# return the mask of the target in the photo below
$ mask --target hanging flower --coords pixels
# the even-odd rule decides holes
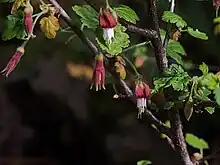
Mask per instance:
[[[20,59],[24,53],[25,52],[23,47],[18,47],[15,53],[10,60],[7,65],[1,72],[1,73],[7,77],[8,77],[10,73],[14,70],[20,60]]]
[[[99,24],[100,26],[103,30],[103,38],[111,43],[111,42],[114,37],[114,28],[117,24],[118,20],[118,16],[117,12],[113,10],[108,7],[104,10],[101,8],[100,7],[99,16]]]
[[[220,6],[220,0],[213,0],[213,6],[218,7],[216,6]]]
[[[220,5],[220,0],[213,0],[213,5],[216,9],[216,17],[218,17],[218,12]]]
[[[25,28],[28,34],[31,35],[32,35],[33,29],[33,21],[32,17],[33,9],[29,7],[26,7],[24,10],[24,18]]]
[[[144,113],[147,106],[147,99],[149,98],[150,94],[150,90],[149,86],[145,83],[141,81],[137,81],[136,84],[135,90],[135,94],[137,102],[137,107],[139,111],[138,114],[138,118],[140,118],[142,113]]]
[[[105,70],[103,60],[103,56],[102,54],[98,54],[97,56],[96,54],[95,61],[95,67],[93,73],[93,78],[92,76],[93,81],[90,88],[91,90],[94,84],[95,84],[96,90],[96,91],[101,90],[101,88],[105,89],[105,84],[104,86],[105,80]]]

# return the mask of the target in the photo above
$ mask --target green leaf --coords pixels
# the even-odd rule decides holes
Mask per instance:
[[[147,165],[152,164],[152,162],[148,160],[141,160],[137,162],[137,165]]]
[[[167,48],[167,56],[168,56],[175,60],[178,64],[183,65],[183,63],[181,55],[180,55],[171,49]]]
[[[161,40],[164,41],[166,35],[166,31],[164,29],[160,29],[159,32],[160,32]]]
[[[214,93],[217,104],[220,105],[220,87],[216,88],[213,92]]]
[[[102,35],[98,36],[96,39],[97,42],[101,48],[101,49],[105,51],[111,55],[117,55],[121,53],[123,49],[124,48],[128,47],[130,42],[129,37],[127,33],[125,33],[126,29],[125,27],[120,25],[119,23],[114,29],[115,34],[115,38],[111,41],[113,42],[109,44],[108,42],[104,40]]]
[[[191,146],[197,149],[209,149],[208,143],[202,139],[201,139],[196,136],[192,134],[187,133],[186,136],[186,142]]]
[[[169,110],[173,107],[174,107],[175,104],[173,102],[169,101],[165,103],[164,108],[165,110]]]
[[[82,23],[82,27],[84,27],[85,26],[94,30],[99,26],[98,16],[98,12],[96,12],[90,5],[86,5],[80,6],[76,5],[72,7],[73,11],[79,16]]]
[[[124,5],[119,5],[121,6],[113,8],[118,12],[119,19],[120,18],[126,20],[128,22],[132,22],[130,23],[136,24],[136,21],[139,21],[139,19],[137,15],[134,10],[129,7]]]
[[[180,43],[180,42],[173,40],[169,40],[168,47],[166,48],[175,51],[173,52],[179,53],[179,54],[184,56],[186,53],[183,47]]]
[[[185,91],[183,90],[188,89],[187,85],[188,85],[190,78],[190,77],[187,72],[184,71],[182,67],[176,64],[172,64],[166,72],[165,75],[160,76],[162,77],[158,77],[154,78],[154,83],[153,81],[155,88],[153,88],[157,91],[160,91],[165,88],[172,86],[173,89],[177,91]]]
[[[199,82],[202,86],[206,87],[211,90],[213,90],[217,88],[218,84],[218,77],[212,73],[209,73],[201,77]]]
[[[187,120],[189,121],[193,113],[193,102],[189,101],[187,101],[187,103],[185,105],[184,110],[184,114]]]
[[[199,31],[198,29],[194,30],[193,28],[189,27],[187,27],[187,32],[192,36],[196,38],[198,38],[204,40],[208,40],[208,36],[204,33]]]
[[[15,0],[0,0],[0,3],[7,2],[11,3],[12,2]]]
[[[220,23],[220,17],[217,17],[213,19],[213,23]]]
[[[201,70],[203,74],[204,75],[208,74],[209,70],[208,66],[203,62],[199,67],[200,71]]]
[[[203,108],[210,114],[213,114],[215,112],[215,108],[213,107],[207,107]]]
[[[164,12],[162,16],[162,20],[169,23],[176,24],[177,27],[179,28],[183,28],[187,26],[187,25],[186,21],[182,19],[183,18],[178,15],[172,12],[168,11],[164,11]]]
[[[171,128],[171,124],[169,120],[168,119],[165,123],[165,125],[169,128]],[[165,138],[169,137],[165,134],[161,134],[161,138],[163,139],[167,139]]]
[[[12,15],[8,15],[5,21],[4,26],[4,30],[2,36],[2,38],[4,41],[9,40],[15,37],[18,39],[24,39],[27,35],[26,30],[25,32],[24,21],[24,15],[23,11],[19,10]]]
[[[183,47],[180,43],[180,42],[172,40],[169,40],[169,42],[167,48],[167,55],[175,60],[177,63],[182,65],[183,64],[182,57],[179,55],[185,55],[186,53]]]
[[[203,86],[203,87],[194,92],[194,98],[195,98],[202,101],[206,101],[211,100],[207,97],[211,94],[211,91],[207,88]]]

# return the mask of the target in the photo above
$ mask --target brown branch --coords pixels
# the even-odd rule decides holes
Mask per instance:
[[[166,134],[170,139],[171,135],[171,132],[169,128],[161,121],[156,118],[151,112],[152,111],[146,110],[146,115],[151,122],[151,124],[154,124],[159,131],[161,133]]]
[[[180,153],[179,154],[180,160],[182,164],[183,165],[193,165],[192,161],[190,159],[189,154],[187,150],[186,144],[182,129],[182,125],[180,117],[179,110],[174,108],[169,114],[170,119],[171,123],[171,127],[172,135],[173,133],[172,139],[174,143],[176,152]]]
[[[172,108],[169,112],[169,116],[171,124],[172,140],[174,144],[176,152],[179,154],[180,160],[182,165],[193,165],[192,161],[190,159],[189,154],[187,150],[186,144],[182,129],[182,125],[180,116],[179,111],[180,110],[176,108]],[[168,67],[168,62],[166,56],[165,47],[163,47],[163,46],[159,32],[159,20],[157,14],[157,3],[156,5],[157,0],[151,0],[149,1],[150,13],[152,21],[153,28],[156,32],[157,31],[159,37],[152,40],[152,43],[154,47],[155,51],[155,55],[157,62],[158,67],[161,72],[164,72]],[[171,4],[174,4],[174,0],[171,0]],[[165,92],[165,96],[168,95],[168,94],[169,93]]]
[[[196,108],[200,109],[206,107],[212,107],[219,108],[220,106],[220,105],[218,105],[216,101],[209,100],[211,101],[203,101],[195,106]]]
[[[76,27],[72,20],[62,7],[58,4],[56,0],[50,0],[48,1],[55,6],[59,11],[60,15],[64,20],[73,30],[76,34],[83,42],[84,44],[88,46],[91,51],[95,54],[99,53],[97,48],[84,34],[77,26]],[[168,136],[170,135],[170,131],[168,127],[165,125],[159,120],[150,112],[148,110],[147,114],[148,118],[152,123],[153,124],[158,127],[159,131],[160,129],[162,134],[163,133],[167,135]],[[122,87],[124,91],[127,96],[133,96],[133,94],[131,90],[127,85],[125,82],[125,81],[118,77],[118,76],[111,68],[107,67],[108,71],[115,77],[119,80],[119,83],[121,87]]]
[[[132,32],[139,35],[144,36],[149,39],[151,40],[153,47],[155,51],[155,56],[157,64],[158,69],[162,72],[166,70],[168,67],[168,62],[166,57],[165,50],[162,44],[161,38],[160,37],[160,33],[159,35],[158,30],[154,29],[155,30],[149,29],[144,29],[137,27],[133,25],[128,25],[127,23],[126,27],[129,32]]]

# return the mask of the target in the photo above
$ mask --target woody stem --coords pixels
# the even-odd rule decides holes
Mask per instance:
[[[131,66],[135,73],[138,79],[140,76],[140,75],[137,70],[135,66],[133,64],[127,57],[123,56],[123,57],[130,66]]]
[[[146,42],[139,43],[135,45],[133,45],[123,50],[123,52],[126,52],[133,49],[146,45],[150,43],[150,41],[144,41]]]
[[[34,30],[34,26],[35,27],[38,20],[43,14],[47,13],[46,9],[45,11],[42,11],[36,15],[36,17],[33,23],[33,27],[32,27]],[[29,34],[27,38],[23,43],[21,46],[24,47],[26,46],[28,42],[31,38],[33,34]]]
[[[106,0],[106,8],[110,8],[110,6],[108,0]]]

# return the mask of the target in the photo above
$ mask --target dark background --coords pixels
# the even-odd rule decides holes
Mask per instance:
[[[69,44],[64,44],[70,34],[58,33],[56,39],[52,40],[45,39],[38,26],[35,32],[38,37],[28,43],[25,54],[14,72],[6,80],[2,75],[0,78],[0,165],[95,165],[99,164],[108,165],[135,165],[138,160],[147,159],[152,161],[154,165],[178,165],[179,161],[176,155],[169,146],[166,141],[161,139],[159,134],[151,127],[146,119],[141,120],[137,120],[137,111],[134,105],[128,100],[115,100],[111,97],[115,94],[111,84],[106,84],[107,91],[94,92],[94,90],[90,91],[91,76],[93,59],[91,52],[81,42],[76,36]],[[176,5],[176,13],[180,14],[188,23],[191,26],[205,32],[209,37],[209,41],[197,40],[186,34],[181,37],[180,41],[184,46],[187,54],[185,60],[194,64],[199,64],[203,61],[207,63],[211,67],[213,72],[217,72],[219,67],[220,60],[219,51],[219,37],[214,35],[213,30],[214,26],[212,22],[215,12],[211,1],[184,0],[184,1],[177,0]],[[220,113],[218,109],[214,114],[210,115],[205,112],[198,114],[194,114],[190,122],[186,122],[183,117],[184,131],[192,133],[204,139],[210,144],[210,149],[205,152],[206,155],[210,154],[219,148]],[[144,0],[122,0],[113,2],[116,4],[124,4],[133,8],[137,13],[141,20],[137,25],[143,27],[150,27],[150,21],[147,14],[147,7]],[[23,42],[14,39],[9,41],[0,41],[0,69],[4,68],[17,47]],[[149,57],[141,71],[149,82],[152,82],[152,77],[157,70],[154,59],[148,54]],[[3,31],[3,20],[10,13],[11,4],[0,4],[0,30]],[[75,4],[82,4],[83,0],[63,0],[59,2],[73,18],[75,17],[70,7]],[[161,15],[162,11],[168,8],[168,2],[164,0],[159,0],[159,15]],[[143,41],[143,39],[133,34],[131,36],[133,44]],[[166,112],[153,112],[164,121],[167,119]],[[210,165],[216,165],[220,164],[220,159],[216,158],[210,162]],[[101,6],[103,1],[93,0],[94,4]],[[197,151],[189,147],[190,154]],[[189,70],[193,75],[198,73],[193,70]],[[69,63],[73,63],[72,67],[67,67]],[[94,38],[92,34],[88,33],[89,37]],[[31,3],[36,4],[37,0]],[[81,76],[86,72],[86,76]],[[84,70],[79,68],[87,68]]]

